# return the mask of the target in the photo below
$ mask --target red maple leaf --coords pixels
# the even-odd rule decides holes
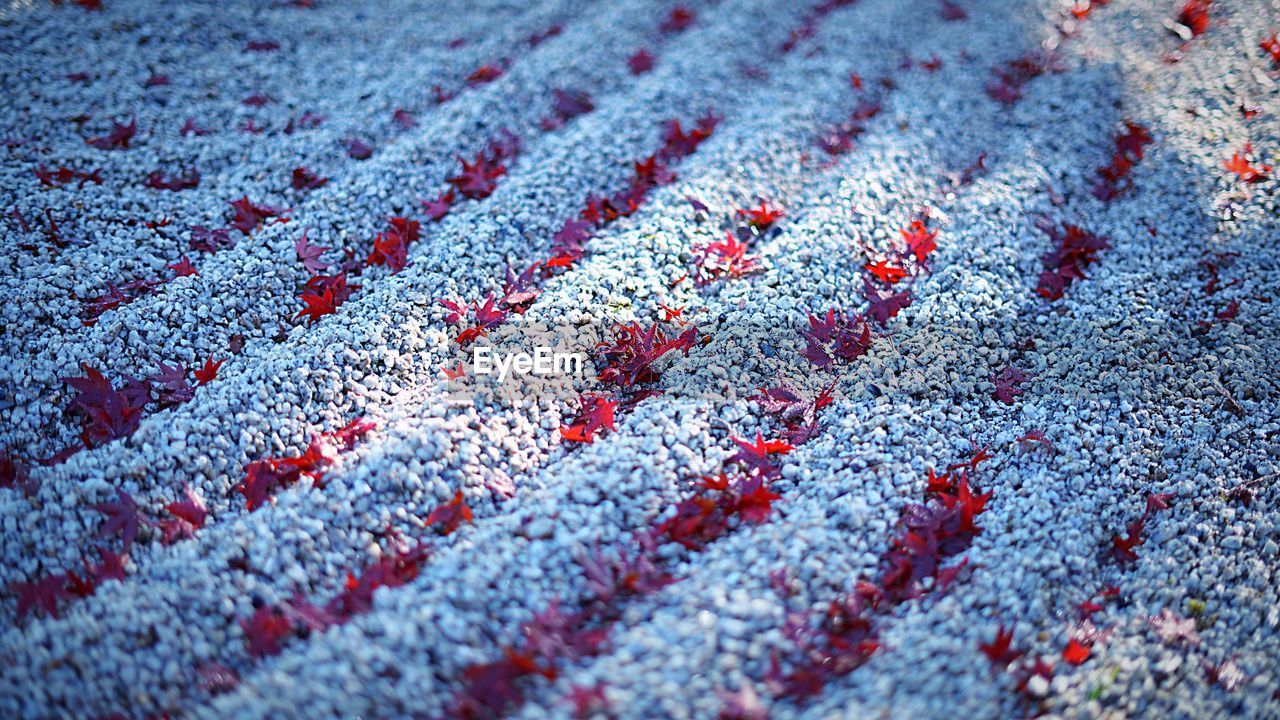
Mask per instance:
[[[482,199],[489,196],[497,187],[497,179],[506,174],[506,167],[492,159],[485,153],[480,153],[473,162],[468,163],[465,159],[459,158],[463,170],[458,175],[448,178],[448,182],[463,196],[472,199]]]
[[[187,117],[183,125],[179,131],[179,134],[184,137],[189,135],[202,136],[210,134],[210,130],[198,127],[195,122],[194,117]]]
[[[964,8],[951,0],[942,0],[940,7],[940,16],[945,20],[951,22],[961,21],[967,19],[968,15]]]
[[[660,32],[671,34],[680,32],[692,25],[696,17],[692,10],[684,6],[678,6],[673,9],[663,21],[659,27]]]
[[[992,496],[992,492],[974,495],[969,487],[967,475],[961,475],[955,495],[944,493],[937,495],[948,510],[958,510],[960,521],[959,532],[977,535],[982,530],[975,525],[974,519],[985,511],[986,504]]]
[[[117,488],[117,500],[92,504],[92,508],[106,516],[97,533],[98,538],[106,538],[119,535],[123,543],[124,553],[129,551],[136,537],[139,524],[137,505],[129,494],[123,490]]]
[[[919,263],[924,263],[930,254],[937,249],[936,240],[939,231],[928,229],[924,220],[918,219],[912,221],[908,227],[901,230],[901,234],[908,248],[912,252]]]
[[[234,241],[230,235],[230,228],[222,228],[212,229],[202,226],[192,226],[191,231],[190,248],[195,251],[214,253],[223,248],[234,245]]]
[[[168,176],[161,170],[152,171],[143,185],[147,187],[159,190],[167,190],[175,192],[198,187],[201,176],[196,168],[190,168],[182,171],[178,176]]]
[[[297,190],[308,190],[321,187],[329,182],[329,178],[321,177],[304,167],[298,167],[292,170],[291,177],[291,186]]]
[[[763,478],[757,475],[742,481],[734,489],[737,496],[733,499],[735,512],[749,523],[758,524],[766,521],[771,513],[773,501],[780,500],[781,496],[770,491]]]
[[[168,544],[178,540],[192,537],[195,531],[203,527],[207,517],[207,509],[202,499],[196,495],[189,486],[184,486],[184,499],[169,503],[164,507],[171,517],[160,520],[157,524],[161,530],[163,543]]]
[[[866,315],[881,325],[885,325],[903,309],[910,305],[912,298],[910,289],[895,293],[891,290],[886,290],[876,287],[864,278],[864,294],[869,303]]]
[[[285,209],[256,205],[246,197],[230,202],[234,212],[230,225],[246,236],[250,235],[253,231],[262,226],[268,219],[282,215]]]
[[[990,643],[979,643],[979,649],[990,661],[993,665],[1003,668],[1024,655],[1025,651],[1012,648],[1013,631],[1001,624],[995,637]]]
[[[698,285],[705,285],[718,280],[739,278],[761,269],[757,257],[747,255],[747,245],[736,238],[732,230],[726,230],[725,239],[702,246],[695,247],[695,265],[693,271],[694,282]]]
[[[457,530],[463,522],[473,522],[473,515],[471,509],[465,503],[462,491],[458,490],[451,500],[432,509],[424,521],[427,527],[439,525],[443,535],[448,535]]]
[[[767,229],[776,223],[785,213],[779,208],[772,207],[763,199],[759,199],[759,207],[739,210],[737,214],[748,217],[748,224],[760,231]]]
[[[258,658],[279,654],[284,641],[293,630],[292,622],[279,607],[262,604],[258,606],[248,619],[242,619],[240,623],[250,654]]]
[[[205,362],[202,367],[194,371],[194,375],[199,385],[204,385],[216,379],[219,369],[226,360],[214,361],[212,354]]]
[[[274,98],[265,94],[255,93],[245,97],[241,100],[242,104],[248,107],[259,108],[264,107],[269,104],[275,102]]]
[[[312,245],[308,242],[308,235],[309,229],[304,229],[301,235],[295,243],[295,253],[306,269],[314,274],[318,274],[328,269],[331,264],[320,259],[323,254],[333,248],[324,246]]]
[[[16,618],[20,620],[34,610],[48,617],[58,617],[58,606],[61,601],[70,597],[67,585],[68,577],[62,574],[42,576],[27,582],[12,582],[8,588],[17,598]]]
[[[1015,399],[1025,392],[1020,385],[1028,380],[1026,373],[1021,369],[1012,365],[1006,367],[999,375],[993,376],[992,380],[994,387],[993,396],[1001,402],[1010,405],[1014,404]]]
[[[128,125],[124,125],[112,120],[113,129],[105,135],[87,138],[84,143],[98,149],[128,149],[130,142],[136,133],[137,129],[136,117],[132,117]]]
[[[636,385],[657,382],[661,373],[652,366],[670,352],[680,350],[687,356],[697,337],[697,328],[691,326],[677,336],[668,338],[657,324],[651,325],[647,330],[634,322],[628,325],[616,325],[613,330],[615,336],[612,343],[603,342],[596,347],[606,367],[597,374],[600,381],[615,384],[628,390]]]
[[[1087,660],[1091,653],[1091,648],[1087,645],[1076,639],[1072,638],[1062,652],[1062,656],[1065,662],[1071,665],[1078,666],[1082,664]]]
[[[1258,183],[1269,179],[1272,168],[1268,165],[1259,164],[1254,165],[1246,158],[1253,153],[1251,145],[1246,145],[1243,153],[1235,153],[1232,158],[1223,164],[1227,170],[1236,174],[1243,183]]]
[[[348,285],[345,271],[333,276],[316,275],[309,280],[299,298],[307,305],[294,316],[295,321],[307,316],[309,324],[313,324],[325,315],[334,313],[350,296],[352,292],[359,289],[359,285]]]
[[[800,332],[807,345],[801,355],[819,368],[825,368],[837,364],[846,364],[865,354],[872,342],[870,327],[863,316],[831,308],[824,316],[809,315],[809,329]]]
[[[411,129],[417,126],[418,122],[415,116],[410,112],[403,108],[397,108],[393,113],[392,120],[402,131]]]
[[[758,431],[756,440],[752,442],[736,437],[731,438],[738,447],[737,453],[731,457],[729,461],[738,463],[750,470],[764,476],[772,476],[778,473],[778,469],[773,464],[770,459],[771,455],[788,453],[793,449],[790,443],[782,440],[765,440],[762,434]]]
[[[655,65],[655,57],[645,49],[640,49],[628,58],[627,63],[630,72],[634,75],[638,75],[646,73],[652,70]]]
[[[475,87],[492,82],[498,79],[505,73],[505,69],[498,64],[487,64],[479,67],[470,74],[465,81],[468,86]]]
[[[1280,70],[1280,38],[1277,33],[1273,33],[1269,38],[1264,38],[1259,44],[1260,49],[1269,55],[1276,68]]]
[[[374,147],[357,137],[343,139],[342,144],[350,158],[358,160],[365,160],[372,156],[374,151]]]
[[[180,277],[195,276],[199,274],[197,270],[188,257],[184,256],[177,262],[165,266],[167,268],[173,270],[176,277]]]
[[[407,253],[409,245],[417,241],[419,237],[420,226],[417,221],[401,217],[390,218],[390,227],[374,239],[374,248],[366,260],[369,265],[385,265],[395,274],[408,265]]]
[[[1177,22],[1188,30],[1192,37],[1197,37],[1207,31],[1211,22],[1210,12],[1213,4],[1212,0],[1187,0],[1181,9],[1177,17]]]
[[[109,441],[128,436],[137,428],[146,399],[126,397],[123,393],[112,388],[111,383],[97,370],[82,362],[83,377],[67,377],[62,380],[80,393],[73,400],[73,408],[83,417],[81,439],[86,448],[96,447]]]
[[[419,201],[429,219],[435,222],[439,222],[448,214],[455,199],[455,191],[451,189],[447,192],[442,194],[433,200],[425,200]]]
[[[578,411],[572,423],[559,429],[564,440],[591,444],[596,433],[604,429],[613,430],[615,413],[618,402],[602,395],[594,394],[585,394],[580,397]]]
[[[893,285],[907,276],[907,270],[901,267],[893,266],[889,265],[888,261],[883,260],[863,265],[865,269],[881,281],[889,285]]]
[[[564,267],[570,265],[583,255],[585,245],[591,238],[590,230],[593,223],[587,220],[569,219],[554,235],[550,252],[552,256],[546,263],[547,267]]]

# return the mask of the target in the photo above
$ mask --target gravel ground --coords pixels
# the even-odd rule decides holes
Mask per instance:
[[[1280,27],[1280,8],[1269,2],[1213,2],[1206,23],[1172,3],[1118,0],[1094,8],[1018,0],[779,2],[314,3],[153,3],[104,0],[100,9],[15,1],[0,11],[3,252],[0,376],[0,713],[7,717],[458,717],[480,669],[526,643],[535,614],[588,607],[604,641],[588,653],[563,646],[515,683],[521,696],[474,714],[531,717],[1280,717],[1280,541],[1273,484],[1280,470],[1276,316],[1277,180],[1265,171],[1251,182],[1226,166],[1235,154],[1280,166],[1280,62],[1260,44]],[[548,258],[556,235],[592,195],[616,194],[665,142],[665,120],[690,128],[710,112],[720,123],[630,215],[603,225],[571,267],[540,275],[539,295],[479,341],[504,352],[551,344],[590,353],[624,322],[696,330],[704,340],[659,362],[658,394],[634,395],[589,445],[564,439],[584,393],[618,391],[596,376],[448,377],[469,356],[440,299],[474,301],[501,289],[505,271]],[[929,471],[965,461],[987,447],[970,480],[990,497],[953,580],[926,583],[923,595],[865,610],[879,644],[864,664],[801,694],[780,691],[772,661],[801,668],[794,630],[881,574],[908,507],[929,496]],[[733,438],[778,437],[783,428],[755,395],[784,381],[811,397],[834,388],[814,436],[759,471],[777,497],[765,518],[736,517],[705,547],[642,541],[710,476],[743,468]],[[903,260],[912,299],[850,364],[819,370],[801,355],[810,313],[865,310],[866,262],[902,256],[902,229],[921,217],[939,234],[927,261]],[[118,388],[166,363],[193,371],[211,357],[225,362],[191,393],[143,406],[129,431],[85,445],[72,377],[92,366]],[[432,552],[347,615],[307,630],[295,616],[267,651],[252,619],[306,599],[321,607],[414,541]],[[375,426],[359,440],[325,455],[323,481],[303,479],[250,508],[239,489],[251,462],[293,456],[359,416]],[[750,243],[757,271],[701,285],[686,277],[735,212],[765,201],[785,214]],[[490,195],[459,199],[438,223],[420,205],[505,130],[523,141]],[[1058,299],[1036,293],[1053,241],[1045,225],[1076,224],[1109,244]],[[294,319],[310,276],[295,247],[304,230],[332,266],[350,259],[352,297],[315,323]],[[646,556],[675,580],[604,601],[584,566],[593,552]],[[239,198],[283,211],[215,253],[192,247],[197,227],[227,227]],[[422,221],[402,269],[361,263],[393,215]],[[171,278],[185,256],[199,273],[162,283],[86,323],[85,300],[137,279]],[[1150,135],[1107,199],[1095,190],[1130,122]],[[153,170],[172,176],[195,167],[199,186],[175,192],[143,186]],[[133,119],[138,126],[126,149],[85,142]],[[983,649],[1003,628],[1025,656],[992,661]],[[136,539],[109,507],[123,493],[138,506]],[[206,513],[172,533],[187,487]],[[455,529],[437,521],[456,496],[471,512]],[[851,146],[830,154],[820,144],[843,122]],[[329,180],[313,190],[290,185],[299,166]],[[1113,551],[1143,517],[1135,558]],[[1004,399],[996,379],[1010,367],[1026,375]],[[652,70],[633,71],[638,49],[652,54]],[[63,167],[94,179],[39,177]],[[566,90],[590,96],[567,112]],[[89,567],[116,553],[116,572]]]

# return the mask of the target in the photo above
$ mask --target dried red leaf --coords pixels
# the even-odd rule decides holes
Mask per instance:
[[[465,503],[462,491],[458,490],[451,500],[438,506],[431,510],[425,520],[426,526],[430,527],[439,525],[442,535],[448,535],[457,530],[463,522],[472,522],[473,516],[471,509]]]
[[[111,131],[105,135],[86,138],[85,143],[94,148],[107,150],[112,149],[128,149],[130,142],[137,132],[137,124],[136,117],[132,117],[128,125],[123,125],[113,120]]]

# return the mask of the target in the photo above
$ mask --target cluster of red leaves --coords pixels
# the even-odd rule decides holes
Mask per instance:
[[[17,621],[34,611],[47,616],[57,617],[61,605],[66,601],[94,594],[101,583],[109,579],[124,580],[124,566],[142,523],[152,525],[160,530],[163,542],[167,544],[183,537],[188,537],[205,524],[206,510],[202,500],[186,487],[184,499],[169,503],[164,508],[165,515],[154,521],[141,517],[137,504],[128,492],[117,490],[116,499],[92,505],[104,518],[95,536],[101,540],[119,539],[122,550],[118,553],[101,546],[97,547],[97,560],[91,560],[88,553],[82,557],[83,572],[71,571],[45,574],[29,581],[12,583],[9,589],[17,598]]]
[[[87,298],[82,301],[81,319],[84,325],[89,326],[94,325],[102,314],[118,307],[132,302],[138,298],[149,294],[169,280],[159,278],[133,280],[118,286],[113,283],[108,283],[105,291],[98,295]]]
[[[184,169],[179,175],[166,175],[161,169],[151,172],[144,183],[146,187],[159,190],[167,190],[175,192],[198,187],[201,177],[199,171],[194,168]]]
[[[697,340],[698,332],[696,327],[690,326],[679,334],[669,338],[658,324],[653,324],[646,330],[637,321],[629,324],[620,324],[613,327],[614,340],[597,344],[596,351],[603,366],[597,377],[602,382],[616,385],[625,391],[631,391],[638,386],[658,382],[661,373],[653,366],[671,351],[682,351],[686,357]]]
[[[936,251],[939,231],[928,227],[928,214],[924,213],[900,230],[901,240],[891,251],[864,265],[864,269],[886,288],[879,288],[867,282],[865,293],[872,305],[869,314],[882,324],[911,302],[909,291],[893,293],[891,288],[906,277],[913,277],[926,267],[929,256]]]
[[[137,132],[137,119],[132,117],[128,125],[124,125],[113,120],[111,131],[104,135],[87,138],[84,143],[94,148],[107,150],[112,149],[128,149],[130,142]]]
[[[89,364],[81,364],[84,376],[62,378],[64,382],[78,393],[71,403],[70,412],[79,418],[81,424],[80,447],[72,446],[55,456],[61,460],[82,448],[93,448],[132,434],[137,428],[145,408],[154,402],[160,409],[190,401],[195,389],[186,381],[186,371],[179,366],[171,366],[161,362],[157,373],[147,378],[128,378],[120,390],[115,389],[107,378]],[[215,362],[211,356],[194,374],[198,384],[202,385],[214,379],[223,361]]]
[[[725,239],[694,246],[694,264],[690,274],[696,286],[704,286],[717,281],[744,277],[761,269],[758,259],[748,254],[751,245],[768,232],[775,229],[777,222],[784,214],[782,210],[769,204],[765,199],[760,198],[758,207],[737,210],[724,225]],[[705,213],[705,205],[698,204]]]
[[[86,597],[95,593],[98,586],[108,580],[123,580],[125,575],[124,566],[127,557],[99,547],[99,561],[93,562],[86,556],[82,558],[84,572],[69,571],[41,575],[28,581],[17,581],[10,583],[8,590],[17,599],[16,620],[20,620],[33,612],[50,617],[58,617],[61,606],[72,599]]]
[[[999,401],[1008,405],[1013,405],[1016,398],[1024,393],[1022,386],[1028,379],[1025,371],[1018,367],[1011,365],[1005,367],[1002,372],[992,377],[994,388],[992,396]]]
[[[306,316],[309,324],[313,324],[325,315],[335,313],[338,307],[347,301],[353,292],[362,286],[352,284],[348,284],[345,271],[333,276],[317,275],[307,281],[299,298],[306,306],[294,316],[295,322]]]
[[[520,634],[524,639],[519,647],[507,646],[498,660],[468,666],[463,672],[463,685],[456,694],[448,715],[466,720],[500,717],[524,702],[524,693],[521,680],[537,675],[553,681],[558,675],[554,665],[563,658],[593,656],[599,652],[605,639],[605,633],[596,626],[601,620],[596,609],[604,606],[599,602],[581,610],[566,614],[554,603],[521,626]]]
[[[521,645],[505,647],[499,659],[470,666],[463,671],[463,685],[456,694],[449,715],[462,718],[500,717],[524,701],[523,681],[535,675],[554,680],[557,676],[556,664],[568,659],[594,656],[603,648],[610,624],[621,617],[620,602],[631,597],[654,593],[675,580],[660,567],[657,550],[661,544],[675,544],[691,550],[699,549],[727,532],[734,517],[751,524],[766,521],[778,496],[767,488],[777,471],[767,460],[769,455],[789,452],[790,444],[758,438],[755,444],[735,439],[741,450],[732,462],[742,462],[744,471],[704,478],[694,495],[677,503],[672,513],[635,537],[636,551],[612,556],[596,551],[582,561],[588,594],[579,609],[567,613],[555,602],[520,627]]]
[[[735,517],[752,524],[764,523],[770,516],[772,503],[781,497],[770,490],[769,484],[777,472],[769,463],[765,469],[752,468],[749,472],[725,473],[703,479],[704,492],[678,502],[673,514],[651,530],[655,541],[678,544],[689,550],[699,551],[728,532]],[[790,445],[781,441],[772,441],[761,451],[766,458],[757,462],[767,464],[768,453],[785,453],[791,449]]]
[[[757,258],[747,254],[748,244],[738,238],[732,230],[726,230],[725,239],[694,247],[694,265],[692,276],[696,285],[704,286],[716,281],[743,277],[761,269]]]
[[[566,441],[590,444],[594,439],[595,435],[603,430],[614,430],[615,412],[619,403],[609,396],[597,393],[585,393],[580,396],[578,411],[570,424],[560,428],[561,437]]]
[[[1022,693],[1027,693],[1031,679],[1038,677],[1047,682],[1052,680],[1054,673],[1053,664],[1043,657],[1028,655],[1026,649],[1013,647],[1013,632],[1001,624],[995,637],[990,643],[979,643],[979,649],[989,660],[993,666],[1001,670],[1009,669],[1017,680],[1017,690]],[[1072,649],[1071,656],[1077,658],[1078,651]]]
[[[870,325],[863,315],[832,308],[822,317],[809,314],[809,329],[800,332],[807,345],[801,355],[816,367],[825,368],[847,364],[860,357],[870,348],[872,340]]]
[[[1214,0],[1186,0],[1176,18],[1176,22],[1187,30],[1191,37],[1197,37],[1208,30],[1211,22],[1211,11]]]
[[[932,589],[943,591],[953,582],[964,563],[944,568],[942,562],[963,552],[981,530],[974,520],[984,512],[991,493],[976,493],[969,487],[968,474],[964,469],[955,469],[940,477],[930,473],[926,503],[907,506],[900,519],[901,535],[893,541],[893,546],[882,560],[882,572],[873,590],[866,588],[865,598],[875,607],[886,601],[892,605],[917,598],[930,591],[925,581],[933,578]]]
[[[420,222],[402,217],[392,217],[389,222],[389,228],[374,239],[374,248],[366,260],[366,265],[385,265],[394,273],[401,271],[408,263],[407,254],[409,245],[417,241],[420,234]]]
[[[863,99],[854,108],[847,119],[825,130],[817,140],[817,146],[830,156],[842,155],[853,149],[854,141],[866,131],[867,122],[878,115],[883,110],[880,102],[875,100]]]
[[[458,335],[457,342],[461,345],[465,345],[486,334],[488,330],[502,323],[508,315],[508,310],[501,306],[491,292],[484,302],[474,301],[470,305],[445,299],[438,302],[451,312],[445,318],[449,324],[464,324],[468,326]]]
[[[498,179],[506,174],[505,162],[513,159],[520,149],[520,140],[509,132],[504,131],[500,136],[490,141],[486,148],[479,152],[471,163],[459,157],[462,168],[458,174],[448,179],[448,183],[453,186],[455,191],[465,197],[472,199],[482,199],[488,197],[496,188]]]
[[[1037,448],[1040,448],[1051,454],[1057,453],[1057,448],[1048,436],[1041,430],[1037,429],[1033,429],[1016,439],[1016,444],[1021,452],[1030,452]]]
[[[1167,493],[1148,494],[1143,515],[1127,524],[1125,528],[1125,536],[1116,535],[1112,538],[1109,549],[1109,556],[1121,566],[1138,560],[1137,548],[1146,542],[1143,537],[1147,524],[1154,514],[1169,508],[1169,502],[1174,498],[1173,494]]]
[[[1238,254],[1234,253],[1215,253],[1212,259],[1202,259],[1199,264],[1207,277],[1202,289],[1206,296],[1213,296],[1220,288],[1238,286],[1244,281],[1240,278],[1236,278],[1223,286],[1220,275],[1221,268],[1231,266]],[[1240,305],[1238,300],[1232,298],[1222,310],[1216,312],[1211,319],[1200,321],[1192,334],[1203,334],[1209,331],[1216,322],[1233,320],[1237,317]]]
[[[1241,182],[1248,183],[1256,183],[1268,180],[1272,170],[1271,166],[1262,164],[1252,164],[1249,159],[1255,157],[1251,144],[1246,144],[1242,152],[1235,153],[1232,158],[1223,164],[1227,170],[1236,174]]]
[[[224,248],[233,246],[235,242],[231,235],[231,228],[209,228],[202,226],[193,226],[191,229],[190,248],[194,251],[206,252],[212,254]]]
[[[1093,234],[1074,224],[1064,224],[1061,228],[1044,220],[1036,225],[1054,242],[1054,249],[1042,257],[1045,269],[1039,276],[1036,291],[1039,296],[1051,301],[1061,298],[1066,287],[1076,280],[1085,278],[1084,269],[1097,260],[1097,254],[1108,247],[1107,238]]]
[[[1109,164],[1098,168],[1098,180],[1092,191],[1095,197],[1108,202],[1124,194],[1132,185],[1131,174],[1133,167],[1144,158],[1144,148],[1153,142],[1153,138],[1144,126],[1125,120],[1123,130],[1115,137],[1115,150]]]
[[[1035,52],[1007,62],[993,70],[993,76],[986,86],[986,93],[994,100],[1006,105],[1013,105],[1023,97],[1023,88],[1030,81],[1048,73],[1057,73],[1062,69],[1057,57],[1047,52]]]
[[[248,618],[239,621],[250,654],[256,658],[279,654],[288,638],[295,635],[306,636],[313,632],[322,632],[331,626],[340,625],[361,614],[368,612],[373,607],[373,596],[378,589],[400,587],[416,578],[423,562],[429,557],[430,549],[424,545],[395,550],[364,569],[359,575],[349,574],[342,590],[323,606],[316,606],[298,596],[280,605],[269,605],[255,601],[255,612]]]
[[[1265,38],[1258,43],[1261,50],[1269,55],[1276,69],[1280,69],[1280,38],[1277,33],[1273,33],[1269,38]]]
[[[817,397],[810,399],[805,397],[796,389],[785,382],[771,388],[760,388],[759,394],[751,397],[765,413],[773,416],[781,422],[785,430],[783,438],[794,447],[803,444],[817,435],[820,429],[817,420],[817,414],[834,402],[833,392],[834,384],[824,387]]]
[[[83,188],[86,183],[90,182],[101,185],[103,181],[99,169],[88,171],[78,171],[65,167],[58,167],[52,171],[41,165],[33,171],[43,188],[58,188],[74,181],[79,183],[78,187]]]
[[[287,222],[287,218],[283,217],[286,209],[254,204],[246,196],[241,199],[229,202],[233,210],[233,215],[229,226],[247,236],[271,219],[276,218],[278,222]]]
[[[623,217],[630,216],[640,207],[654,188],[674,182],[676,176],[668,169],[668,164],[691,154],[710,137],[719,121],[714,115],[709,114],[698,119],[694,128],[686,131],[678,120],[668,120],[663,127],[663,144],[655,154],[633,163],[633,176],[626,188],[610,197],[588,196],[586,205],[577,218],[568,219],[552,239],[551,258],[543,265],[547,273],[559,268],[572,266],[583,254],[587,243],[592,237],[592,229],[600,229]]]
[[[801,700],[818,694],[830,680],[848,674],[867,662],[880,647],[874,622],[875,614],[891,612],[897,606],[931,592],[944,592],[967,564],[963,562],[944,567],[944,562],[963,552],[981,530],[975,519],[983,513],[991,494],[975,493],[969,485],[968,472],[988,457],[983,449],[966,462],[950,467],[942,477],[930,471],[924,502],[906,507],[899,520],[899,534],[882,558],[879,578],[859,580],[853,591],[834,600],[823,613],[798,613],[787,620],[786,635],[795,647],[790,659],[790,669],[784,673],[778,654],[773,655],[764,685],[777,697]]]
[[[797,48],[802,42],[811,38],[816,35],[820,22],[836,10],[853,4],[854,0],[822,0],[818,4],[804,15],[797,26],[790,31],[787,38],[780,48],[781,53],[788,54]]]
[[[245,465],[245,478],[235,486],[235,490],[245,496],[247,509],[253,511],[268,501],[277,490],[293,485],[305,477],[310,478],[313,487],[322,488],[324,484],[324,473],[337,459],[338,453],[350,449],[357,441],[374,428],[373,423],[359,417],[337,431],[315,435],[302,455],[274,457],[253,461]]]

